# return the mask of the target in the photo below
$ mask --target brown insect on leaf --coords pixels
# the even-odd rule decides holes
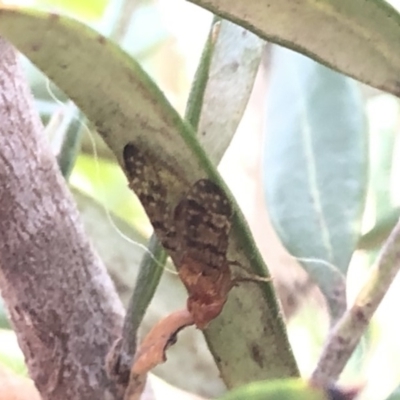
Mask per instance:
[[[194,184],[175,209],[174,217],[179,244],[179,276],[189,292],[187,306],[194,318],[196,326],[200,329],[204,329],[210,321],[220,314],[227,299],[227,295],[235,283],[232,279],[231,272],[227,258],[227,252],[233,211],[229,200],[218,185],[207,179],[201,179]]]
[[[136,193],[145,209],[159,239],[172,258],[178,270],[179,275],[189,294],[187,305],[188,310],[192,313],[196,326],[200,329],[204,329],[212,319],[218,316],[227,300],[228,293],[238,282],[247,280],[251,281],[264,280],[250,277],[246,278],[232,278],[230,267],[232,263],[226,259],[233,212],[230,202],[221,188],[209,179],[201,179],[195,182],[175,208],[172,216],[171,208],[168,203],[167,188],[162,182],[151,156],[132,143],[128,143],[125,147],[123,154],[130,187]]]
[[[168,348],[176,342],[176,337],[179,332],[186,327],[194,324],[193,316],[186,309],[174,312],[157,323],[145,337],[135,355],[135,358],[131,370],[129,383],[125,395],[124,400],[135,400],[140,398],[140,395],[144,388],[147,373],[156,366],[166,361],[166,352]]]
[[[176,227],[178,246],[177,252],[179,256],[178,263],[178,273],[189,293],[187,308],[192,313],[196,326],[200,329],[204,329],[208,323],[220,314],[227,300],[230,290],[239,283],[244,281],[257,282],[267,282],[270,278],[250,275],[233,277],[230,267],[234,265],[241,267],[240,263],[228,261],[227,254],[233,211],[231,204],[224,192],[218,185],[208,179],[201,179],[194,184],[175,209],[174,218]]]

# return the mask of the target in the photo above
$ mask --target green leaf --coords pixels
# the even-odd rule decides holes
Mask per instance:
[[[370,179],[371,189],[376,207],[375,213],[379,216],[387,212],[392,211],[393,204],[392,199],[391,186],[390,182],[393,174],[393,161],[395,158],[395,151],[397,134],[397,130],[399,122],[400,111],[399,100],[395,97],[387,94],[383,94],[370,100],[368,104],[369,127],[371,147],[370,155],[371,161],[371,168]]]
[[[203,100],[203,105],[197,131],[200,143],[204,146],[210,159],[218,164],[232,139],[240,122],[249,99],[261,58],[264,43],[260,38],[241,27],[222,19],[216,30],[218,34],[213,52],[208,78]]]
[[[234,390],[227,394],[219,398],[219,400],[328,400],[326,393],[321,389],[315,388],[308,385],[306,381],[299,379],[288,379],[286,380],[279,380],[264,382],[256,382]]]
[[[360,239],[359,245],[359,249],[366,249],[370,250],[370,263],[372,263],[376,257],[378,248],[387,238],[397,222],[399,218],[399,209],[395,205],[393,201],[393,195],[391,186],[392,175],[394,175],[393,164],[395,157],[397,134],[400,112],[399,102],[396,97],[386,94],[382,94],[369,100],[368,105],[369,126],[371,149],[370,153],[371,165],[369,194],[370,200],[371,213],[376,216],[376,225]]]
[[[168,188],[168,203],[175,204],[195,181],[208,176],[226,190],[224,183],[198,143],[190,126],[184,123],[159,90],[134,60],[105,38],[82,24],[67,18],[24,9],[8,9],[3,7],[0,11],[0,34],[8,39],[49,76],[80,108],[95,126],[115,155],[119,163],[123,166],[123,150],[127,143],[132,141],[151,157],[163,185]],[[210,348],[218,362],[222,377],[230,388],[250,381],[278,377],[298,376],[298,372],[272,286],[267,283],[250,283],[240,285],[232,290],[222,313],[205,332]],[[266,270],[241,213],[231,198],[235,211],[230,239],[228,258],[236,261],[253,274],[266,275]]]
[[[194,3],[243,26],[267,40],[287,47],[302,53],[335,69],[370,85],[400,96],[400,54],[397,50],[400,42],[400,14],[384,0],[280,0],[188,0]]]
[[[264,157],[265,193],[272,222],[281,240],[291,254],[297,258],[317,283],[327,299],[332,316],[335,320],[346,308],[344,279],[352,256],[360,236],[360,226],[366,198],[368,157],[368,133],[360,94],[354,81],[323,66],[299,54],[283,48],[276,47],[273,52],[272,67],[266,125],[267,137]]]

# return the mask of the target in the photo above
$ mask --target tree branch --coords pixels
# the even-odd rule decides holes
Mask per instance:
[[[374,267],[370,271],[367,281],[365,282],[352,307],[348,309],[332,330],[325,344],[317,366],[311,377],[311,381],[318,385],[325,386],[337,380],[354,351],[371,320],[374,313],[380,304],[397,274],[400,267],[400,221],[398,221],[384,245]]]
[[[85,234],[75,205],[57,166],[32,105],[32,98],[17,63],[16,53],[10,45],[0,38],[0,253],[0,289],[7,307],[30,373],[44,400],[50,399],[67,400],[120,399],[121,395],[108,379],[105,372],[104,359],[108,349],[120,333],[123,310],[107,273],[99,258],[94,252]]]

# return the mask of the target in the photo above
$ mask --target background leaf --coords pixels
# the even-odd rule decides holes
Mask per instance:
[[[204,95],[202,111],[198,128],[198,135],[200,143],[204,146],[210,159],[218,164],[235,134],[249,99],[261,58],[264,43],[260,38],[243,28],[226,20],[222,20],[219,27],[219,31],[210,67],[207,85]]]
[[[361,98],[355,82],[301,55],[287,49],[276,47],[273,51],[271,79],[268,101],[266,123],[267,139],[265,144],[264,165],[265,191],[269,211],[274,227],[289,253],[298,258],[304,267],[312,276],[327,298],[332,316],[336,318],[345,310],[345,275],[360,235],[360,227],[366,196],[368,156],[367,143],[368,137]]]
[[[375,224],[371,226],[371,229],[360,238],[358,248],[368,250],[370,257],[370,264],[374,261],[380,247],[384,241],[388,237],[398,220],[400,213],[398,206],[394,200],[395,196],[394,189],[395,185],[391,185],[391,180],[395,180],[396,173],[394,166],[396,144],[398,140],[399,113],[400,109],[398,99],[392,95],[382,94],[369,100],[367,111],[368,109],[370,132],[370,165],[369,199],[366,214],[370,215],[370,219],[375,218]]]
[[[400,14],[384,0],[323,0],[262,0],[189,0],[192,2],[234,22],[238,23],[267,40],[293,49],[309,56],[316,60],[370,85],[390,92],[396,95],[400,94],[399,74],[400,70],[400,53],[396,50],[400,42]]]

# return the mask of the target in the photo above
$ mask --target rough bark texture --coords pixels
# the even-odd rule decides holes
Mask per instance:
[[[9,44],[0,38],[0,279],[0,289],[5,301],[30,373],[44,399],[70,400],[120,399],[105,375],[104,359],[108,349],[120,332],[123,310],[110,280],[100,260],[91,247],[85,234],[74,203],[52,155],[38,117],[32,107],[32,98],[17,63],[15,52]]]

